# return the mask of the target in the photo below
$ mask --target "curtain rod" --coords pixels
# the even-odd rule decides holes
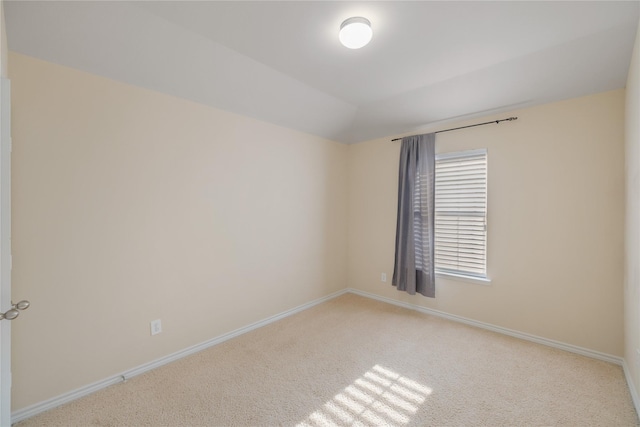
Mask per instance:
[[[509,117],[509,118],[492,121],[476,124],[465,126],[448,129],[438,131],[434,132],[435,134],[440,133],[452,131],[462,129],[479,126],[491,124],[499,124],[500,122],[517,120],[519,118],[515,117]],[[391,140],[392,142],[395,141],[401,140],[404,138],[396,138]],[[419,136],[417,135],[411,135],[414,136]]]

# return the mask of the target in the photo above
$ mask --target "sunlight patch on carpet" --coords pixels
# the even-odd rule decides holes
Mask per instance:
[[[301,427],[324,427],[380,425],[398,427],[408,424],[412,417],[418,410],[420,406],[432,392],[431,388],[379,365],[375,366],[342,390],[319,409],[315,411],[305,420],[296,426]]]

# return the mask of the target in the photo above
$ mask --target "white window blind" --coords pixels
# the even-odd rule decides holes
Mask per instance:
[[[437,272],[484,278],[486,278],[486,227],[487,205],[487,150],[474,150],[462,152],[441,154],[436,157],[435,210],[435,268]]]

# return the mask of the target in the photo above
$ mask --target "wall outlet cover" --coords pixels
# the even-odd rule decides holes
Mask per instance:
[[[151,335],[155,335],[162,332],[161,320],[159,319],[152,321],[150,325],[151,327]]]

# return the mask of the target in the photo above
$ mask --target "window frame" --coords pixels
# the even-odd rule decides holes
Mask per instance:
[[[484,201],[484,261],[484,274],[475,274],[471,272],[461,270],[445,269],[439,269],[436,260],[434,266],[436,277],[448,278],[456,280],[467,281],[474,283],[489,284],[491,281],[488,276],[488,150],[485,148],[481,149],[477,149],[440,153],[435,156],[436,171],[434,172],[436,187],[438,180],[437,166],[439,161],[460,158],[460,159],[484,156],[485,164],[484,170],[485,176]],[[438,248],[435,237],[437,233],[437,227],[435,227],[436,222],[434,217],[434,254]],[[434,215],[437,215],[438,209],[437,203],[434,203]],[[437,199],[437,189],[434,197]]]

